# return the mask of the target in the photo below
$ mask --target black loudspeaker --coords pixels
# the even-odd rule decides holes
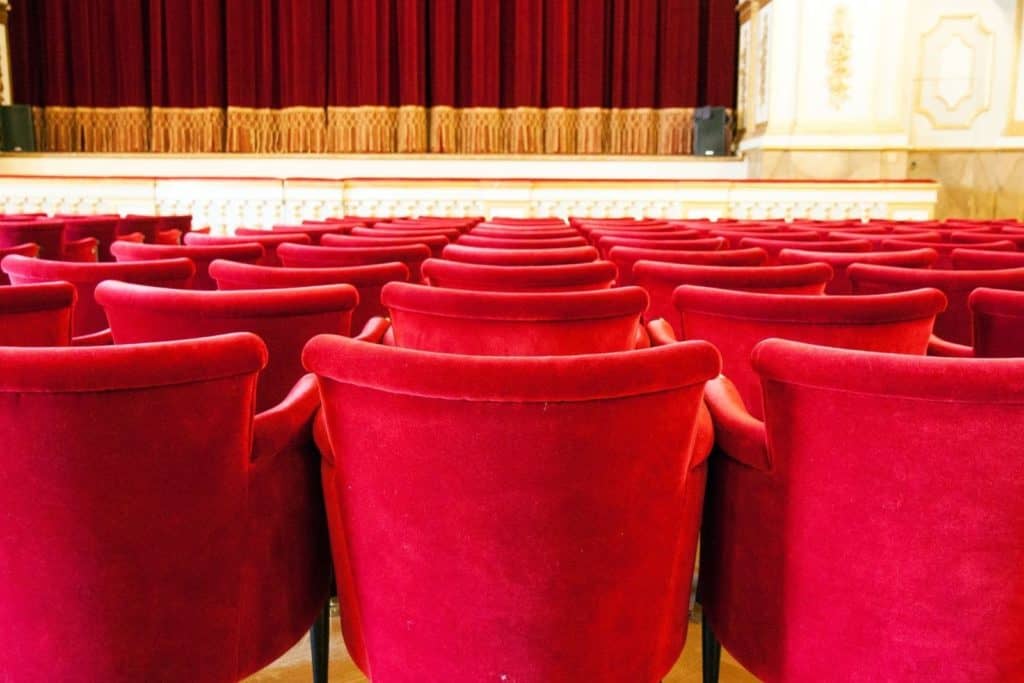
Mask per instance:
[[[34,131],[31,108],[26,105],[9,105],[0,107],[0,151],[6,152],[15,151],[34,152],[35,146]]]
[[[694,115],[693,144],[693,154],[700,156],[724,156],[729,153],[730,143],[730,121],[728,111],[722,107],[700,107],[695,110]]]

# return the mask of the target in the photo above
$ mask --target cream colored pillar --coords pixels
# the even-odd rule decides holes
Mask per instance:
[[[938,214],[971,216],[1024,215],[1024,71],[1020,46],[1024,0],[744,0],[737,5],[741,20],[738,116],[742,134],[740,149],[749,159],[753,177],[774,178],[875,179],[933,178],[944,183]]]
[[[8,0],[0,0],[0,105],[8,105],[13,103],[13,91],[11,73],[11,63],[7,24],[8,14],[11,8]]]

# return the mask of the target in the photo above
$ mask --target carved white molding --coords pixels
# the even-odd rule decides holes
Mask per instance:
[[[919,60],[920,72],[915,111],[925,117],[935,129],[968,130],[976,118],[988,110],[991,104],[995,43],[994,35],[977,15],[947,15],[939,18],[935,25],[921,37]]]

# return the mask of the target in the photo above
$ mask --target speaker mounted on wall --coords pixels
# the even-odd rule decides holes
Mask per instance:
[[[2,105],[0,109],[0,151],[7,152],[15,151],[30,152],[36,151],[31,108],[27,105]]]
[[[728,110],[723,107],[700,107],[694,111],[693,154],[700,156],[724,156],[730,153],[731,141],[731,120]]]

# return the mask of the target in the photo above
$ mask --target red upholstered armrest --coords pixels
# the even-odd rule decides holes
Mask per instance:
[[[71,343],[72,346],[98,346],[113,345],[112,331],[108,328],[100,331],[72,338]]]
[[[678,341],[671,326],[666,320],[660,318],[647,323],[646,329],[650,340],[650,346],[661,346],[677,342]]]
[[[757,469],[767,471],[771,469],[771,463],[767,447],[764,423],[750,415],[734,385],[724,375],[707,382],[705,386],[705,399],[715,427],[715,441],[721,451],[738,462]]]
[[[948,341],[934,335],[930,336],[927,354],[930,356],[936,356],[958,358],[974,358],[974,351],[972,347]]]
[[[98,259],[98,240],[93,237],[85,237],[80,239],[65,242],[64,249],[63,260],[75,262],[96,262]]]
[[[646,326],[642,324],[638,324],[636,330],[635,338],[633,348],[636,349],[642,349],[652,347],[652,342]]]
[[[383,317],[377,316],[369,319],[362,330],[354,339],[356,340],[379,344],[383,342],[385,336],[391,329],[390,320]]]
[[[700,404],[695,427],[693,447],[690,465],[690,469],[695,468],[706,461],[715,443],[713,422],[707,407],[703,401]],[[661,346],[678,342],[670,324],[665,319],[658,319],[647,323],[646,328],[646,333],[650,340],[650,346]]]
[[[307,374],[300,379],[288,395],[276,406],[256,415],[254,423],[254,440],[251,461],[255,462],[261,458],[270,457],[284,450],[297,439],[301,438],[305,434],[307,439],[311,425],[311,421],[320,404],[319,390],[314,374]]]

